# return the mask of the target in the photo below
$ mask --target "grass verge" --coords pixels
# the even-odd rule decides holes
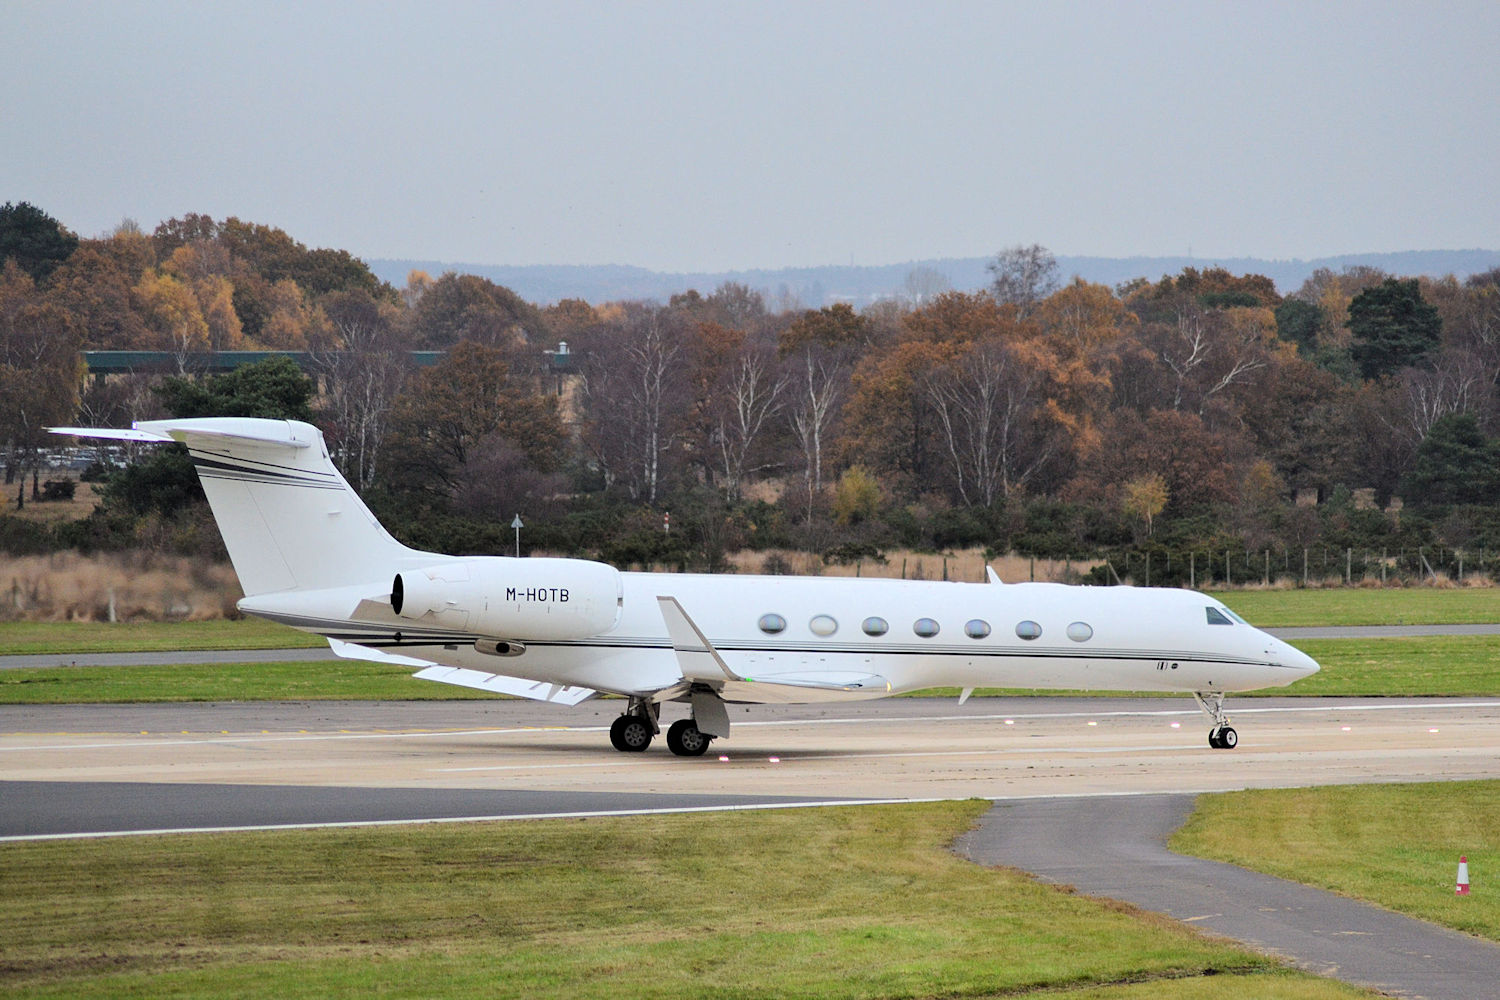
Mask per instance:
[[[109,840],[0,845],[0,927],[7,945],[0,967],[0,992],[33,997],[324,996],[370,991],[389,997],[965,997],[1040,994],[1099,998],[1245,995],[1314,998],[1368,995],[1284,969],[1273,960],[1203,937],[1172,921],[1063,892],[1010,872],[975,868],[945,848],[988,804],[974,801],[915,806]]]
[[[1172,850],[1222,861],[1370,901],[1383,907],[1500,942],[1500,780],[1248,791],[1201,796],[1191,819],[1170,841]],[[1473,895],[1455,895],[1457,861],[1462,854],[1468,857]]]
[[[259,619],[203,621],[106,623],[100,622],[0,622],[0,655],[91,653],[147,651],[261,649],[326,647],[326,640],[282,625]]]
[[[0,669],[0,704],[47,704],[238,701],[371,700],[458,700],[494,698],[492,694],[412,678],[415,668],[353,660],[298,662],[188,664],[134,666]]]
[[[1212,593],[1256,627],[1269,628],[1310,626],[1377,625],[1475,624],[1500,622],[1500,588],[1434,588],[1417,587],[1397,589],[1326,589],[1240,590]]]

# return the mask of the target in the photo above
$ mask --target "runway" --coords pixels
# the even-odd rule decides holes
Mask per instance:
[[[973,797],[996,799],[1228,790],[1242,788],[1494,777],[1500,770],[1500,699],[1231,699],[1229,706],[1242,743],[1234,752],[1208,749],[1206,717],[1187,699],[1067,698],[903,699],[837,705],[733,707],[733,738],[716,742],[704,758],[675,758],[660,739],[644,754],[621,754],[608,747],[607,729],[622,703],[596,700],[573,709],[515,701],[454,702],[170,704],[166,705],[0,707],[0,772],[8,782],[56,782],[52,800],[68,799],[68,788],[89,789],[81,814],[134,814],[111,804],[111,790],[164,784],[185,786],[138,820],[140,830],[199,829],[204,821],[191,789],[227,786],[528,792],[526,809],[500,795],[488,798],[482,816],[535,815],[538,794],[569,803],[543,812],[577,812],[593,801],[570,796],[659,796],[631,803],[633,808],[683,808],[724,796],[744,796],[763,804],[813,800],[922,800]],[[0,808],[0,836],[83,831],[56,814],[43,832],[18,808]],[[412,798],[385,797],[385,807],[358,812],[360,820],[400,820],[410,811]],[[262,823],[275,826],[305,820],[274,806],[290,796],[269,796]],[[684,706],[668,705],[662,724],[684,713]]]

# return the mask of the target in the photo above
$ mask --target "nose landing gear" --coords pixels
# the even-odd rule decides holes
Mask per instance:
[[[1194,697],[1200,708],[1214,721],[1208,739],[1210,748],[1225,750],[1234,749],[1238,744],[1238,734],[1229,724],[1229,719],[1223,708],[1224,693],[1220,692],[1208,693],[1194,692]]]

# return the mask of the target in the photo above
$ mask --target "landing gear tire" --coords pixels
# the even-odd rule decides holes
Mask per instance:
[[[1239,741],[1236,732],[1232,727],[1224,726],[1211,730],[1209,736],[1209,746],[1214,749],[1234,749]]]
[[[652,726],[648,720],[639,715],[631,714],[623,714],[615,720],[610,729],[610,740],[615,749],[624,752],[642,752],[650,746],[654,736]]]
[[[667,744],[671,752],[679,756],[690,757],[702,756],[708,749],[713,737],[703,734],[692,720],[683,719],[675,722],[669,727],[667,734]]]

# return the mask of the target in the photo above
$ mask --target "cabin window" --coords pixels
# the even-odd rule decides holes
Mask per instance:
[[[1017,636],[1024,640],[1034,640],[1040,637],[1042,633],[1042,629],[1040,625],[1033,621],[1027,620],[1019,623],[1016,627],[1015,631]]]
[[[810,631],[819,636],[832,636],[837,630],[837,621],[832,617],[826,614],[813,617],[809,623]]]
[[[1089,624],[1082,622],[1074,622],[1069,624],[1066,630],[1067,636],[1072,640],[1078,642],[1083,642],[1089,640],[1093,635],[1093,629]]]
[[[1209,605],[1206,610],[1207,623],[1211,625],[1229,625],[1233,624],[1232,620],[1217,608]]]
[[[928,618],[920,618],[914,623],[913,628],[915,634],[921,637],[932,637],[937,635],[940,630],[940,626],[934,619]]]
[[[862,623],[862,629],[867,635],[874,636],[881,636],[887,633],[889,628],[888,622],[884,618],[872,616],[865,619]]]
[[[968,621],[965,626],[965,634],[972,639],[982,639],[990,635],[991,631],[990,625],[986,621],[976,619]]]
[[[758,624],[761,631],[769,635],[779,634],[786,629],[786,619],[778,614],[770,613],[762,616],[759,620]]]

